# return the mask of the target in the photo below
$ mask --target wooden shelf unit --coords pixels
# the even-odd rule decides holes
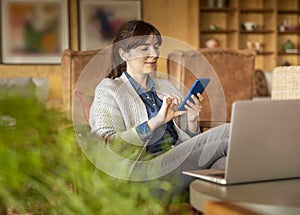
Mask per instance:
[[[283,49],[284,43],[289,39],[295,44],[296,50],[300,48],[299,43],[300,45],[300,31],[299,27],[298,28],[298,29],[287,30],[283,32],[282,32],[278,30],[277,35],[278,36],[277,43],[278,50],[277,51],[278,55],[277,59],[277,63],[278,65],[282,65],[286,62],[288,62],[293,65],[299,65],[300,63],[300,58],[299,51],[297,52],[299,53],[286,53]],[[288,0],[282,1],[278,0],[277,2],[278,4],[277,23],[278,27],[280,25],[285,21],[286,21],[293,26],[298,26],[299,26],[300,9],[300,1],[298,0]]]
[[[300,25],[300,0],[253,0],[249,1],[239,0],[225,0],[228,4],[221,8],[207,6],[207,0],[200,0],[199,7],[199,28],[200,36],[199,40],[200,48],[204,48],[207,40],[211,38],[217,39],[220,47],[225,47],[237,49],[244,49],[248,47],[250,41],[252,43],[251,49],[257,51],[255,67],[267,71],[272,71],[275,66],[282,65],[287,62],[293,65],[300,65],[300,52],[296,53],[286,53],[283,49],[284,44],[289,38],[295,45],[296,49],[300,49],[300,28],[294,28]],[[252,31],[246,31],[241,24],[245,22],[255,22],[258,26]],[[290,29],[286,28],[283,32],[279,30],[279,26],[284,24],[292,26]],[[217,26],[217,30],[211,30],[211,25]],[[259,49],[254,45],[259,43]]]

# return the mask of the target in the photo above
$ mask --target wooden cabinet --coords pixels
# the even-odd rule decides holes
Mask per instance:
[[[200,37],[200,48],[206,47],[206,41],[212,38],[216,39],[220,47],[244,49],[249,48],[257,52],[255,67],[267,71],[272,71],[274,67],[285,63],[289,63],[293,65],[300,65],[299,53],[300,33],[298,26],[300,21],[299,17],[300,13],[300,0],[253,0],[249,1],[241,0],[224,0],[221,8],[217,3],[223,0],[201,0],[199,5],[200,7],[199,13]],[[285,51],[284,46],[289,39],[296,47],[292,50]],[[244,23],[254,24],[254,28],[250,30],[245,28]]]

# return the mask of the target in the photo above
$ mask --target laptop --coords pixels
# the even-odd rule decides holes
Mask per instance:
[[[226,165],[225,170],[220,170],[212,169],[184,171],[184,174],[202,179],[224,185],[281,179],[295,178],[300,176],[300,100],[245,100],[243,101],[237,101],[233,103],[231,118],[231,126]]]

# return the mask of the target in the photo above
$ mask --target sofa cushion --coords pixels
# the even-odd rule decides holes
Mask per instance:
[[[49,89],[49,78],[47,77],[32,77],[32,82],[34,83],[35,87],[35,93],[39,101],[43,103],[46,103],[47,99],[48,101]]]
[[[31,77],[18,77],[16,78],[12,78],[0,79],[0,92],[2,95],[9,96],[16,94],[26,97],[27,96],[33,91],[35,86],[33,82]]]
[[[90,108],[94,99],[94,96],[86,95],[85,93],[76,91],[75,93],[76,99],[77,97],[79,101],[80,101],[84,116],[85,119],[87,124],[89,123],[89,120]]]
[[[4,78],[0,79],[0,91],[1,95],[6,96],[12,96],[16,94],[23,97],[27,97],[33,95],[37,96],[38,100],[43,103],[47,102],[48,97],[49,85],[49,79],[46,77],[15,77],[13,78]]]
[[[272,93],[271,98],[274,100],[283,100],[296,99],[300,99],[300,66],[280,66],[274,68],[272,78]]]
[[[256,97],[265,97],[270,95],[268,87],[268,82],[266,78],[265,72],[259,69],[257,69],[255,70],[254,85],[254,89],[253,96]]]

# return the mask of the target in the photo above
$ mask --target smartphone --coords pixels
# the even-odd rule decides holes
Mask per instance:
[[[190,97],[193,95],[197,96],[197,92],[198,93],[202,94],[209,83],[210,82],[210,78],[198,78],[200,79],[196,79],[186,96],[179,106],[178,109],[180,111],[184,111],[187,109],[184,107],[187,101],[189,100],[193,103],[194,103],[193,99]]]

